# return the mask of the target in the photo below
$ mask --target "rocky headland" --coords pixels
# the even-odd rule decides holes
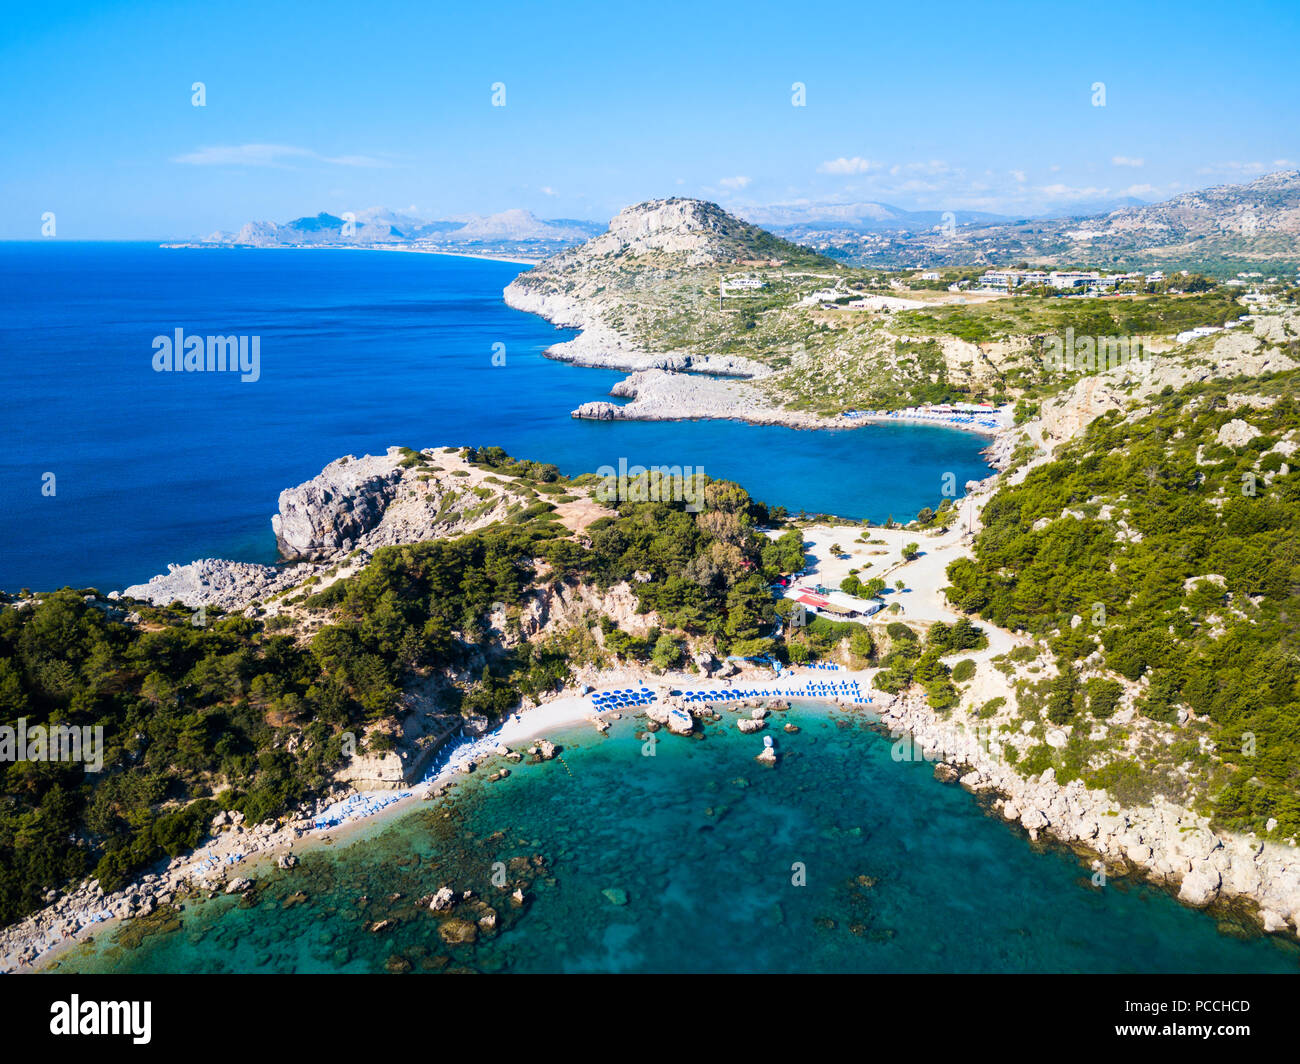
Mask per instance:
[[[270,617],[281,611],[287,594],[309,583],[314,592],[365,567],[374,551],[382,547],[465,534],[497,523],[525,507],[530,490],[514,478],[492,473],[466,461],[457,448],[429,448],[421,452],[391,446],[385,455],[345,456],[329,464],[318,476],[280,493],[278,511],[270,519],[283,562],[275,566],[211,559],[169,566],[167,572],[113,595],[164,606],[178,601],[189,607],[214,606],[228,612],[241,612],[256,604]],[[556,517],[575,529],[608,512],[589,498],[583,489],[573,489],[579,500],[557,506]]]

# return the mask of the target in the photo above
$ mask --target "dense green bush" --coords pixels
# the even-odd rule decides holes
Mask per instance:
[[[1021,484],[1003,486],[986,506],[974,557],[950,565],[950,603],[1002,626],[1048,638],[1062,666],[1100,650],[1107,670],[1147,685],[1136,707],[1144,716],[1176,726],[1181,708],[1213,723],[1213,740],[1234,777],[1214,798],[1217,821],[1227,827],[1260,829],[1273,816],[1282,835],[1300,831],[1300,474],[1266,452],[1300,425],[1295,371],[1270,378],[1208,382],[1161,395],[1152,413],[1131,422],[1112,413],[1097,420],[1053,461],[1030,471]],[[1072,719],[1085,702],[1093,715],[1109,716],[1119,699],[1115,684],[1085,686],[1064,677],[1048,696],[1048,714],[1059,723]],[[1247,420],[1257,435],[1243,447],[1220,444],[1219,429],[1237,418]],[[1249,409],[1227,399],[1229,394],[1260,395],[1261,406]]]

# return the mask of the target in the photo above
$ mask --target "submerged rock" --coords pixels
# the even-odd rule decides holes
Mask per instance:
[[[452,945],[472,943],[476,941],[478,933],[478,927],[474,922],[458,917],[451,917],[443,922],[439,928],[439,935],[445,943]]]

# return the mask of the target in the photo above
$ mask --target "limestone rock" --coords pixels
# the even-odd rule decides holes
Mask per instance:
[[[1205,907],[1218,897],[1222,878],[1217,871],[1205,864],[1196,867],[1183,878],[1179,891],[1179,898],[1187,904],[1197,907]]]

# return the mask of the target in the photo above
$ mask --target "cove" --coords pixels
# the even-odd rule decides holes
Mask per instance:
[[[1031,844],[958,787],[937,782],[926,762],[893,762],[890,745],[859,712],[798,705],[776,717],[772,732],[782,756],[774,769],[754,762],[762,737],[738,733],[731,712],[694,740],[660,734],[653,757],[642,756],[644,718],[617,720],[606,737],[585,726],[552,736],[563,747],[556,761],[515,766],[509,779],[487,783],[488,763],[443,799],[384,823],[368,824],[350,844],[306,850],[292,871],[261,867],[254,897],[194,902],[150,928],[128,924],[61,958],[57,970],[156,972],[412,972],[457,970],[535,972],[1300,972],[1300,948],[1234,922],[1183,907],[1162,890],[1124,879],[1093,887],[1089,869],[1074,855]],[[445,941],[442,919],[417,902],[445,885],[473,892],[501,915],[497,930],[454,945]],[[510,905],[508,889],[526,882],[524,908]],[[492,879],[501,864],[510,880],[504,888]]]

